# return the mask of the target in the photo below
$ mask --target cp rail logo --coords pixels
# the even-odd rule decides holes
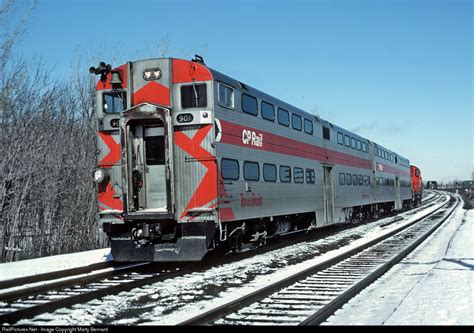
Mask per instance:
[[[244,129],[242,132],[242,140],[243,144],[248,145],[256,146],[258,147],[262,147],[263,145],[263,136],[262,132],[257,134],[256,132],[250,130]]]

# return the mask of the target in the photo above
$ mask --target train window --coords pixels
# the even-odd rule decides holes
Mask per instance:
[[[352,137],[351,138],[351,148],[356,149],[356,139]]]
[[[281,108],[278,108],[278,123],[285,126],[289,126],[289,113],[288,111]]]
[[[220,105],[229,108],[234,108],[234,92],[233,88],[220,82],[218,84],[218,101]]]
[[[304,173],[303,168],[294,167],[294,182],[297,183],[303,183],[304,181]]]
[[[232,180],[238,180],[240,175],[239,168],[239,163],[237,160],[233,159],[222,158],[221,163],[221,174],[223,179]]]
[[[273,164],[268,164],[264,163],[263,166],[263,177],[266,182],[276,182],[277,177],[276,166]]]
[[[339,184],[341,185],[345,185],[345,174],[343,173],[339,173]]]
[[[306,169],[306,183],[311,184],[315,184],[315,171],[312,169]]]
[[[351,185],[352,183],[352,175],[350,174],[346,174],[346,183],[347,185]]]
[[[275,119],[275,113],[274,106],[271,104],[264,101],[262,101],[261,104],[261,113],[263,118],[273,122]]]
[[[364,185],[364,183],[363,176],[361,175],[358,176],[359,184],[360,186]]]
[[[343,145],[344,143],[344,137],[342,133],[338,132],[337,135],[337,140],[338,144],[339,144]]]
[[[291,182],[291,168],[288,166],[280,166],[280,181],[284,183],[288,183]]]
[[[361,141],[359,140],[357,140],[357,150],[361,151],[359,150],[363,149],[361,147]]]
[[[297,115],[293,113],[292,114],[292,125],[293,129],[300,131],[302,130],[302,120],[301,116]]]
[[[365,142],[362,142],[362,150],[363,152],[367,152],[367,146]]]
[[[258,113],[258,105],[257,100],[255,97],[248,95],[244,93],[243,95],[242,93],[242,110],[246,113],[251,114],[256,116]]]
[[[330,129],[327,127],[323,126],[323,138],[329,140],[330,140]]]
[[[126,93],[124,92],[107,92],[103,94],[103,109],[105,113],[119,113],[123,111],[126,107]]]
[[[192,84],[194,85],[181,86],[181,106],[183,109],[197,107],[207,107],[207,88],[206,84]]]
[[[355,174],[354,173],[352,177],[353,185],[358,185],[358,176]]]
[[[313,134],[313,123],[312,121],[308,119],[304,119],[304,129],[305,133],[307,133],[311,135]]]
[[[416,169],[415,172],[415,176],[418,177],[420,176],[420,172],[419,169]]]
[[[364,180],[364,186],[367,186],[368,184],[368,176],[363,176]]]
[[[370,176],[367,176],[367,185],[370,186],[371,185],[370,182],[371,184],[371,180]]]
[[[146,165],[165,165],[165,144],[163,134],[158,136],[149,136],[145,138],[145,145]]]
[[[345,135],[345,146],[350,147],[350,137],[347,135]]]
[[[245,180],[258,181],[260,177],[259,166],[258,162],[253,162],[245,161],[243,166],[244,178]]]

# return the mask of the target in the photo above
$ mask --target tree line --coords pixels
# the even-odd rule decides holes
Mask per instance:
[[[6,0],[0,4],[0,27],[2,31],[0,42],[0,115],[1,119],[0,136],[0,261],[4,262],[92,249],[106,246],[107,242],[97,223],[96,217],[97,211],[96,188],[92,180],[92,173],[96,164],[96,121],[94,115],[95,77],[88,77],[87,67],[69,80],[53,79],[50,72],[39,62],[33,63],[13,56],[12,50],[25,28],[27,16],[34,6],[34,1],[29,5],[31,10],[12,24],[11,16],[15,15],[16,1]]]

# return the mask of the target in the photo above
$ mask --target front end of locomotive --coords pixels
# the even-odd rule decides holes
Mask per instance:
[[[164,58],[136,61],[113,69],[103,62],[96,68],[91,68],[90,72],[101,76],[96,88],[96,101],[98,128],[98,166],[93,178],[98,185],[99,221],[110,240],[112,254],[115,261],[200,261],[213,246],[217,227],[217,169],[214,144],[214,134],[212,73],[198,61]]]

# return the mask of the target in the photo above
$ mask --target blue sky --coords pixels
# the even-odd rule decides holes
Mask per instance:
[[[92,54],[92,63],[84,63],[84,71],[101,60],[119,65],[129,60],[159,56],[159,46],[166,37],[169,41],[168,56],[190,58],[196,53],[203,55],[207,65],[254,87],[357,133],[405,156],[421,168],[425,180],[444,181],[470,179],[473,168],[473,39],[473,1],[455,0],[405,0],[265,1],[261,0],[243,1],[160,1],[38,0],[38,4],[29,22],[28,29],[16,51],[26,57],[41,57],[57,76],[67,75],[77,59]]]

